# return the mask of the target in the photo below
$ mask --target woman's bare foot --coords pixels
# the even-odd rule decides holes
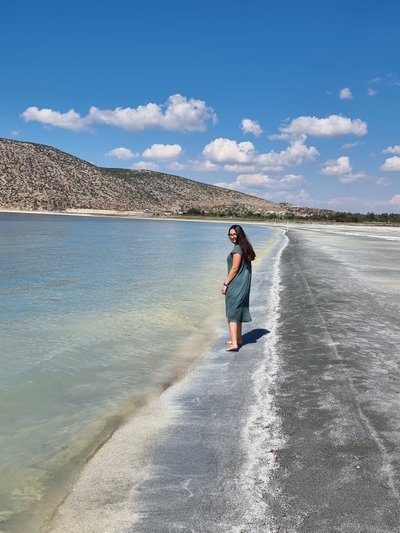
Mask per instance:
[[[239,346],[235,346],[231,345],[230,347],[225,350],[228,352],[237,352],[239,348]]]

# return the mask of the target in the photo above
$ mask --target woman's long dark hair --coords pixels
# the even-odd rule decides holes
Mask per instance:
[[[246,262],[249,263],[255,259],[256,255],[253,248],[246,235],[242,227],[239,225],[234,224],[229,228],[228,235],[231,230],[235,231],[237,236],[236,240],[236,244],[238,244],[241,248],[243,253],[243,257]]]

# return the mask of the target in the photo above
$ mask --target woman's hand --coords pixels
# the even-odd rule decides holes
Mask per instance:
[[[227,288],[224,284],[221,289],[221,293],[224,295],[226,294]]]

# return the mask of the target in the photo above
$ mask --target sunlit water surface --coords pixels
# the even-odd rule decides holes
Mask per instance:
[[[227,237],[228,224],[205,222],[150,220],[18,214],[0,214],[0,363],[0,530],[17,531],[29,522],[29,515],[37,507],[55,504],[62,491],[57,491],[119,424],[152,394],[156,394],[193,362],[206,354],[224,320],[223,300],[219,291],[226,269],[226,256],[231,247]],[[256,225],[244,226],[259,255],[267,251],[276,234],[274,229]]]

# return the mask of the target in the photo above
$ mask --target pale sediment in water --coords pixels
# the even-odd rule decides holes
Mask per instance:
[[[181,381],[153,401],[114,435],[89,463],[51,523],[49,530],[59,532],[76,531],[95,532],[97,527],[104,531],[174,531],[202,521],[203,531],[217,521],[221,531],[235,528],[238,520],[246,522],[243,512],[252,504],[252,488],[246,486],[246,476],[241,477],[243,468],[251,468],[243,451],[244,433],[260,422],[260,417],[248,424],[248,410],[256,398],[253,372],[261,365],[265,368],[265,351],[269,333],[267,325],[275,312],[276,301],[268,302],[268,295],[273,295],[277,289],[274,273],[284,240],[282,236],[264,250],[270,254],[259,261],[254,278],[251,307],[254,320],[249,326],[245,335],[246,345],[236,354],[226,353],[224,345],[226,333],[214,344],[211,357],[193,370]],[[222,490],[221,483],[225,484],[223,502],[214,497],[215,506],[197,507],[206,487],[209,495]],[[171,514],[170,509],[180,507],[182,501],[189,504],[179,516]],[[266,418],[271,421],[275,415],[266,412]],[[158,509],[153,517],[148,509]],[[268,368],[272,378],[274,370]]]
[[[161,224],[157,221],[126,221],[44,216],[5,215],[11,222],[2,226],[3,233],[9,226],[12,238],[5,235],[5,244],[11,247],[7,258],[17,257],[18,272],[11,269],[9,298],[14,297],[13,284],[16,272],[21,279],[16,294],[27,294],[33,310],[21,329],[21,311],[10,298],[13,314],[6,316],[2,355],[11,364],[3,366],[3,378],[6,382],[0,397],[13,400],[5,414],[19,431],[3,430],[7,437],[1,444],[7,446],[11,455],[2,454],[2,463],[10,466],[0,490],[4,514],[0,515],[2,526],[8,531],[38,530],[43,520],[65,496],[85,461],[104,445],[118,427],[165,389],[185,376],[187,371],[209,357],[209,348],[217,337],[223,314],[223,300],[219,292],[219,281],[225,274],[225,258],[230,245],[221,251],[220,233],[209,234],[203,227],[189,222]],[[161,279],[150,305],[143,305],[149,300],[135,290],[135,279],[127,277],[125,259],[129,259],[129,271],[140,268],[129,248],[129,232],[137,227],[142,233],[150,227],[160,236],[165,231],[167,236],[151,249],[143,235],[139,235],[152,264],[157,267],[162,243],[172,238],[174,246],[172,272],[183,259],[182,274],[174,272],[178,281],[158,268],[145,288],[154,289],[154,279]],[[259,257],[270,252],[272,232],[260,226],[252,232]],[[16,388],[6,377],[4,370],[10,371],[11,379],[18,379],[14,363],[27,372]],[[80,298],[72,299],[74,283],[89,276],[84,292],[76,291]],[[195,236],[198,228],[205,239],[200,260],[193,239],[200,247],[203,240]],[[29,261],[25,262],[19,246],[25,237]],[[79,274],[66,279],[65,271],[71,264]],[[31,340],[29,353],[24,352],[24,335]],[[194,297],[199,320],[191,320]],[[31,238],[22,228],[24,219],[32,231]],[[196,258],[195,263],[190,264],[189,249]],[[113,257],[110,272],[105,257]],[[180,254],[179,243],[183,241],[185,254]],[[125,269],[121,277],[117,267],[121,264]],[[56,273],[56,280],[48,274],[49,284],[47,288],[47,273]],[[108,299],[115,291],[118,297],[117,301]],[[210,289],[218,296],[209,298]],[[46,401],[35,408],[41,397]],[[166,346],[159,339],[162,331]],[[46,405],[43,418],[40,406]],[[46,284],[39,275],[43,270]],[[31,408],[29,414],[25,407],[28,402]],[[55,234],[55,243],[48,240]],[[210,305],[204,309],[206,298]],[[116,335],[108,339],[110,331]],[[194,278],[200,271],[201,279]],[[197,291],[193,291],[193,278]]]

